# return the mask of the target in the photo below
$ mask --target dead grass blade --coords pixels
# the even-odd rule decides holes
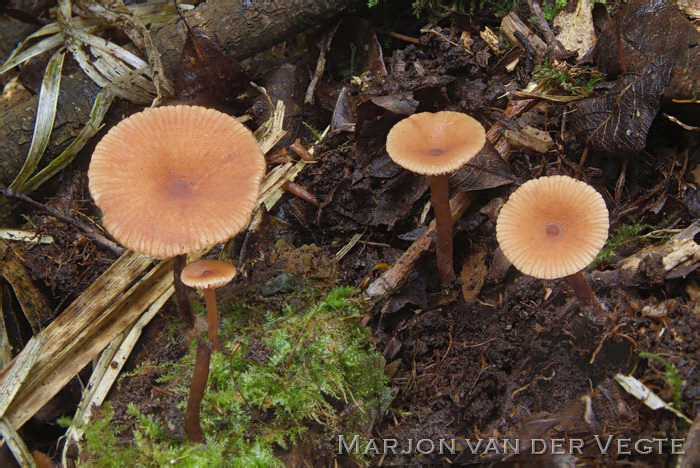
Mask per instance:
[[[153,260],[132,252],[128,252],[121,257],[102,275],[50,325],[34,337],[46,341],[39,355],[38,361],[10,404],[5,415],[15,428],[19,428],[47,402],[100,351],[139,316],[147,307],[169,287],[168,281],[172,282],[172,264],[168,261],[163,262],[153,269],[142,279],[134,284],[134,280],[142,274]],[[15,368],[24,366],[32,357],[31,350],[26,347],[0,374],[0,385],[4,385]]]
[[[67,453],[71,446],[79,442],[84,433],[83,426],[91,421],[92,415],[92,409],[101,405],[106,398],[109,391],[116,380],[132,350],[145,327],[173,294],[175,286],[171,286],[156,300],[131,328],[124,331],[108,345],[100,355],[81,400],[72,422],[66,433],[62,458],[64,466],[68,466],[67,459]]]
[[[56,112],[65,52],[61,50],[54,54],[47,65],[42,84],[37,109],[35,127],[28,155],[19,173],[8,188],[19,191],[22,184],[27,181],[36,168],[48,145],[53,128]]]
[[[0,417],[4,417],[6,411],[27,376],[34,366],[43,349],[45,342],[45,335],[38,335],[29,340],[23,351],[25,357],[21,362],[11,368],[7,373],[3,372],[3,378],[0,384]]]
[[[34,334],[38,333],[41,328],[42,316],[51,310],[48,302],[44,296],[36,286],[32,280],[29,272],[17,255],[9,248],[8,244],[0,239],[0,258],[2,258],[0,265],[0,274],[9,284],[13,290],[24,315],[26,318]]]
[[[56,22],[44,26],[23,40],[15,49],[0,68],[0,75],[25,62],[34,57],[63,44],[64,40],[61,31],[60,23]],[[177,13],[173,3],[169,2],[162,4],[143,4],[126,6],[141,22],[152,25],[165,23],[176,17]],[[104,29],[108,29],[114,26],[95,19],[71,18],[72,23],[89,33]],[[195,6],[188,4],[178,4],[179,10],[191,10]],[[42,40],[28,47],[26,45],[43,36]]]
[[[3,443],[7,442],[8,446],[14,457],[21,467],[29,467],[34,468],[37,466],[34,458],[26,445],[7,420],[3,418],[0,422],[0,436],[2,436]]]
[[[94,103],[87,122],[85,126],[80,133],[61,154],[54,159],[43,169],[33,176],[20,187],[20,191],[24,193],[29,193],[35,190],[45,182],[61,171],[71,163],[77,154],[85,145],[100,129],[104,118],[114,98],[114,96],[109,88],[104,88],[97,96]]]
[[[0,75],[25,62],[34,57],[52,49],[62,44],[63,40],[59,34],[53,33],[50,37],[46,38],[27,49],[20,52],[20,51],[28,41],[34,38],[41,37],[40,33],[48,27],[43,28],[31,35],[20,44],[0,68]]]

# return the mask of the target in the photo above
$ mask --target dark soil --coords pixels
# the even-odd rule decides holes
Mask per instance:
[[[614,374],[635,375],[666,402],[674,400],[673,385],[660,362],[639,356],[642,351],[660,356],[674,366],[680,380],[681,412],[693,418],[700,402],[700,374],[697,369],[700,341],[700,308],[697,271],[684,278],[626,286],[614,282],[594,285],[595,292],[609,315],[603,321],[578,304],[566,280],[542,281],[498,264],[494,217],[517,183],[544,175],[565,174],[589,182],[604,196],[611,214],[611,234],[621,225],[639,222],[648,227],[592,269],[615,272],[621,260],[660,240],[643,236],[657,230],[686,228],[699,216],[697,136],[658,117],[653,123],[643,151],[621,155],[592,150],[579,168],[585,145],[566,126],[567,104],[542,100],[518,117],[506,118],[507,92],[524,88],[535,65],[527,53],[512,74],[476,33],[469,53],[453,44],[460,39],[449,30],[465,18],[457,14],[442,21],[433,33],[418,34],[418,24],[404,12],[397,31],[420,38],[416,45],[378,36],[366,21],[354,26],[383,47],[383,57],[370,53],[354,68],[362,83],[348,83],[345,45],[350,41],[339,28],[328,52],[328,69],[318,86],[327,96],[311,106],[297,105],[305,123],[325,129],[334,111],[355,127],[351,133],[338,126],[315,148],[316,162],[306,167],[295,181],[315,195],[319,208],[289,194],[264,218],[261,229],[236,243],[235,256],[242,275],[218,293],[222,303],[233,299],[273,310],[310,286],[323,287],[338,283],[364,288],[398,259],[432,220],[432,211],[422,220],[429,196],[426,178],[405,171],[391,161],[384,149],[386,134],[395,123],[416,111],[457,110],[475,115],[488,129],[494,125],[516,130],[529,124],[549,133],[556,144],[546,153],[513,148],[496,156],[505,169],[487,177],[461,174],[459,189],[480,190],[469,209],[455,227],[455,269],[462,277],[450,288],[439,287],[433,251],[423,256],[403,288],[367,309],[367,326],[372,328],[392,378],[393,402],[377,419],[368,437],[406,441],[458,439],[457,453],[423,455],[380,454],[374,461],[384,464],[484,463],[502,460],[504,455],[471,453],[464,441],[493,438],[546,439],[584,439],[583,456],[521,455],[520,461],[596,463],[614,459],[637,466],[671,466],[675,459],[666,443],[663,454],[617,454],[615,443],[606,457],[597,448],[593,436],[627,438],[684,438],[689,425],[667,410],[652,410],[613,381]],[[134,423],[125,406],[134,403],[143,414],[156,415],[173,439],[183,439],[182,412],[174,405],[184,398],[158,386],[158,364],[184,356],[187,340],[171,325],[177,314],[170,302],[148,327],[110,397],[117,422]],[[38,232],[55,237],[54,244],[24,249],[22,257],[32,276],[56,310],[46,317],[44,326],[111,264],[114,258],[72,229],[34,212]],[[95,216],[82,172],[65,178],[56,194],[42,194],[44,203]],[[251,76],[261,77],[285,64],[312,73],[319,51],[311,47],[297,57],[287,50],[282,61],[263,55],[245,63]],[[22,432],[28,445],[56,455],[45,436],[56,427],[45,418]],[[283,456],[293,465],[333,463],[334,453],[324,453],[310,461],[304,454],[305,441]],[[310,147],[315,137],[306,125],[296,125],[287,145],[299,138]],[[263,359],[271,352],[263,343],[249,347],[250,360]],[[338,262],[334,255],[358,232],[362,239]],[[21,215],[32,211],[15,206],[10,223],[22,225]],[[50,413],[55,417],[74,411],[73,400]],[[337,99],[344,91],[348,100],[342,106]]]

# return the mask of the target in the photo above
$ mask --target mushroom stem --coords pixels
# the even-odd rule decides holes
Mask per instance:
[[[440,279],[443,285],[449,284],[455,280],[455,275],[453,267],[452,249],[452,217],[449,202],[449,174],[433,175],[428,177],[431,189],[431,198],[435,216],[437,232],[437,247],[436,249],[438,270]]]
[[[174,257],[173,261],[174,279],[174,287],[179,308],[187,329],[192,329],[195,324],[195,318],[190,306],[187,289],[185,285],[182,283],[181,276],[182,271],[186,265],[187,261],[187,254],[182,254]]]
[[[566,277],[569,283],[574,291],[577,298],[580,303],[585,306],[593,306],[594,312],[597,317],[602,318],[607,317],[601,305],[595,296],[588,280],[584,275],[583,270],[582,270],[574,274]]]
[[[201,404],[206,388],[209,372],[211,352],[211,344],[206,343],[200,338],[198,342],[194,369],[188,397],[184,420],[185,431],[189,441],[193,443],[205,443],[204,434],[201,427],[200,416],[200,410]]]
[[[208,313],[208,335],[209,339],[212,344],[215,351],[220,351],[220,347],[218,341],[218,314],[216,301],[215,288],[205,288],[203,292]]]

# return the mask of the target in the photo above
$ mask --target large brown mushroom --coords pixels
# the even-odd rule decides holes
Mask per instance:
[[[104,226],[116,240],[128,248],[152,257],[175,257],[175,282],[178,301],[187,326],[192,327],[195,323],[179,276],[186,261],[186,254],[227,240],[245,227],[254,208],[265,167],[264,157],[253,134],[235,118],[217,111],[196,106],[177,105],[150,109],[134,114],[113,127],[98,144],[93,154],[88,173],[90,191],[98,207],[102,210]]]
[[[186,285],[203,291],[208,313],[208,336],[214,350],[219,351],[220,347],[218,341],[218,315],[215,292],[216,289],[228,283],[235,277],[237,271],[234,265],[222,261],[205,259],[193,262],[188,264],[183,270],[181,274],[181,280]]]
[[[566,176],[549,176],[528,181],[515,191],[501,210],[497,222],[497,239],[504,254],[517,269],[526,274],[543,279],[567,277],[580,302],[585,305],[593,305],[597,314],[602,315],[602,309],[581,271],[594,260],[607,239],[609,226],[608,211],[601,195],[588,184]]]
[[[449,174],[459,169],[476,155],[482,148],[486,141],[484,128],[477,120],[463,113],[447,111],[434,113],[419,113],[402,120],[393,127],[387,136],[386,149],[393,161],[410,171],[428,176],[431,189],[431,199],[435,215],[437,231],[437,263],[440,278],[443,284],[450,284],[455,278],[452,254],[452,219],[449,204]]]

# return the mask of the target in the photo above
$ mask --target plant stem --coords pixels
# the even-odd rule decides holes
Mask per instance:
[[[190,442],[195,443],[205,443],[205,438],[201,427],[200,416],[200,412],[201,402],[205,392],[208,379],[211,353],[212,351],[210,343],[205,343],[200,337],[197,347],[195,365],[189,393],[187,403],[184,420],[185,431]]]
[[[181,281],[181,274],[187,262],[187,255],[185,254],[174,256],[173,263],[174,285],[176,296],[179,308],[186,327],[188,329],[193,329],[195,322],[195,318],[190,306],[188,295],[187,288]]]
[[[218,315],[215,292],[214,288],[208,288],[203,291],[208,313],[208,334],[209,340],[212,344],[215,351],[220,351],[220,347],[218,341]]]
[[[435,215],[437,234],[437,248],[436,248],[438,272],[443,285],[447,285],[453,282],[455,278],[452,255],[452,218],[449,203],[449,174],[429,176],[431,190],[431,199]]]
[[[588,307],[592,305],[596,316],[600,318],[606,318],[607,316],[600,303],[595,296],[588,280],[584,275],[583,271],[580,271],[572,275],[566,277],[574,292],[580,304]]]

